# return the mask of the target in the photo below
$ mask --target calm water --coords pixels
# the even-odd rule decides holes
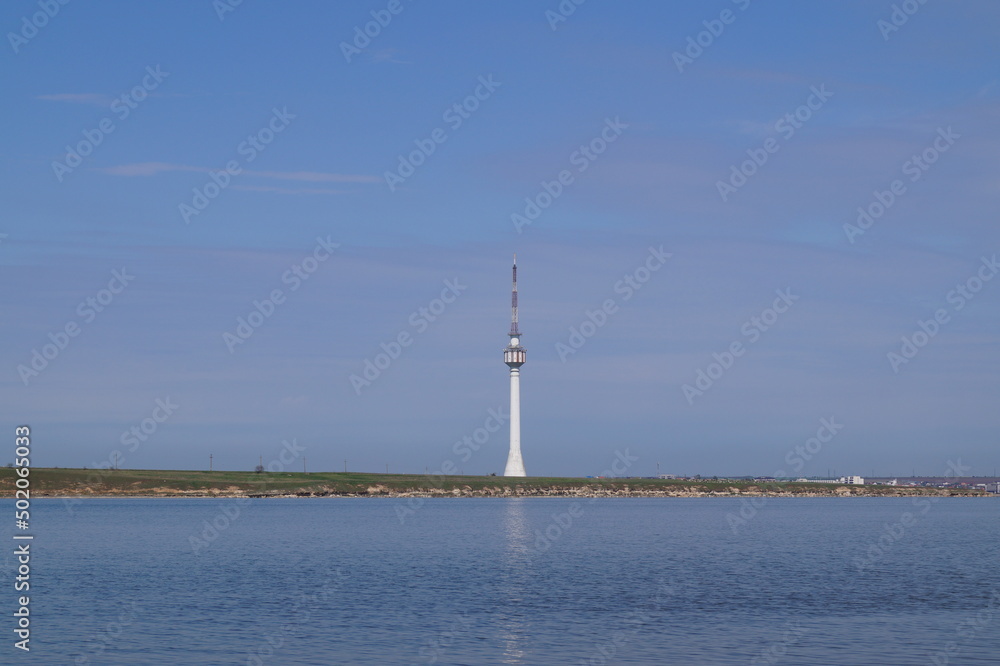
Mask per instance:
[[[62,499],[33,502],[32,651],[28,657],[12,647],[9,614],[0,662],[54,664],[774,664],[923,664],[952,647],[937,663],[996,664],[1000,659],[1000,501],[955,498],[921,506],[904,499],[772,499],[735,532],[727,517],[741,510],[734,499],[454,499],[430,500],[401,522],[397,512],[405,500],[362,499],[211,500],[203,499],[84,500],[68,511]],[[13,608],[11,557],[1,560],[5,607]],[[13,515],[12,501],[3,500],[2,515]],[[224,529],[204,532],[206,520]],[[908,513],[907,526],[894,527]]]

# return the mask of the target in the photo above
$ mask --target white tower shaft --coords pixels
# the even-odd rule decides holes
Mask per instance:
[[[508,477],[525,477],[526,475],[520,447],[520,415],[519,382],[519,367],[510,367],[510,447],[504,475]]]

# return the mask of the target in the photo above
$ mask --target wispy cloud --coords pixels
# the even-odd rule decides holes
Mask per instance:
[[[99,106],[108,106],[113,102],[114,98],[100,93],[64,93],[58,94],[37,95],[36,99],[48,101],[66,102]]]
[[[207,168],[160,162],[142,162],[110,167],[100,168],[96,170],[111,175],[131,177],[142,176],[152,176],[162,172],[179,171],[186,171],[207,172],[211,170]]]
[[[775,134],[774,126],[774,122],[763,122],[758,120],[742,119],[730,121],[723,124],[732,128],[739,134],[757,137],[766,137]]]
[[[258,177],[285,180],[294,180],[310,182],[382,182],[381,178],[376,176],[345,174],[338,174],[318,172],[307,172],[303,171],[293,172],[253,171],[246,170],[245,174]]]
[[[293,171],[289,172],[244,170],[241,175],[259,178],[304,182],[351,183],[370,183],[381,182],[381,178],[375,176],[355,174],[345,174],[304,171]],[[214,170],[206,167],[194,166],[161,162],[142,162],[97,169],[104,174],[129,177],[150,176],[165,172],[178,171],[190,171],[207,173]],[[334,190],[325,190],[324,193],[334,193]],[[313,193],[322,192],[318,190]]]
[[[401,60],[397,58],[398,51],[395,49],[383,49],[374,52],[371,56],[372,61],[377,63],[384,62],[399,64],[411,64],[410,61]]]
[[[757,83],[792,84],[810,84],[815,81],[796,72],[758,68],[728,67],[720,67],[716,71],[721,76],[739,79]]]
[[[245,191],[265,192],[291,195],[330,194],[344,194],[348,191],[322,188],[284,188],[269,186],[259,186],[233,185],[230,189]]]

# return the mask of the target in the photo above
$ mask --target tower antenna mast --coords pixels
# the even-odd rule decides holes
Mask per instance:
[[[517,276],[516,253],[514,255],[514,261],[512,269],[513,280],[512,281],[512,320],[510,336],[520,336],[520,333],[518,325],[518,303],[517,280]]]

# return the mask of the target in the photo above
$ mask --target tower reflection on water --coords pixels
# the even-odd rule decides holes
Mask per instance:
[[[527,628],[522,609],[525,591],[529,585],[531,566],[531,534],[525,512],[525,500],[520,498],[498,500],[505,503],[503,518],[503,533],[506,541],[502,558],[500,595],[504,601],[497,615],[501,641],[505,645],[501,663],[512,664],[522,664],[525,657],[523,643]]]

